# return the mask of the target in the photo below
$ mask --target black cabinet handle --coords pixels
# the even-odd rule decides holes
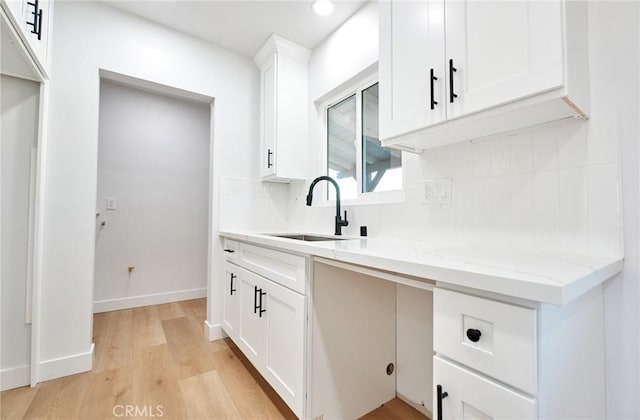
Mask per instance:
[[[437,385],[437,412],[438,412],[437,416],[437,420],[442,420],[443,416],[442,415],[442,400],[448,396],[448,393],[442,391],[442,387],[441,385]]]
[[[230,273],[230,295],[233,295],[234,292],[237,291],[234,287],[234,279],[237,277],[234,273]]]
[[[273,152],[270,150],[272,149],[268,149],[267,164],[267,168],[271,168],[273,165],[271,161],[271,156],[272,158]]]
[[[262,317],[262,314],[267,311],[262,307],[263,303],[262,299],[266,294],[266,292],[263,292],[262,289],[259,289],[260,298],[259,299],[259,317]]]
[[[454,91],[454,86],[453,75],[457,70],[458,69],[454,67],[453,63],[453,59],[449,59],[449,76],[450,98],[450,103],[453,103],[455,98],[459,97],[458,96]]]
[[[435,101],[434,94],[434,81],[437,81],[438,79],[434,74],[434,70],[432,67],[430,70],[430,109],[433,110],[438,103],[439,102]]]
[[[259,289],[260,291],[262,290],[257,287],[259,286],[254,286],[254,314],[258,312],[259,307],[258,303],[257,296]]]
[[[34,0],[34,2],[28,2],[27,4],[34,7],[34,11],[32,12],[33,18],[33,22],[27,21],[27,25],[32,26],[32,30],[30,32],[33,34],[37,34],[39,40],[41,40],[42,30],[42,10],[39,6],[39,0]]]
[[[467,329],[466,334],[467,338],[471,341],[474,342],[478,342],[480,339],[481,335],[482,335],[480,330],[476,329]]]
[[[229,249],[225,248],[224,251],[228,253],[233,253],[236,252],[232,249]]]

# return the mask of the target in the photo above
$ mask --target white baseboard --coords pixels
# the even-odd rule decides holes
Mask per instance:
[[[399,399],[403,401],[421,413],[431,419],[433,418],[433,415],[431,411],[426,407],[411,400],[402,394],[400,393],[396,393],[396,395]]]
[[[19,366],[0,370],[0,391],[3,391],[28,385],[30,384],[30,365],[22,365],[24,366]]]
[[[39,382],[71,375],[78,373],[90,371],[92,368],[95,346],[93,342],[90,348],[87,352],[50,360],[44,361],[40,363],[40,373]]]
[[[171,292],[145,295],[123,298],[98,301],[94,302],[93,312],[98,313],[131,308],[160,304],[206,297],[207,293],[207,288],[200,288]]]
[[[205,320],[205,334],[210,341],[212,341],[224,338],[228,336],[224,331],[221,324],[217,324],[213,325],[209,323],[209,322]]]

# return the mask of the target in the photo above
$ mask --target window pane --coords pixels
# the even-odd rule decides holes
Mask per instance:
[[[341,194],[341,199],[353,199],[357,198],[356,164],[356,150],[355,146],[356,130],[356,96],[352,95],[346,99],[328,108],[327,113],[328,168],[327,174],[338,182]],[[335,199],[335,191],[333,187],[328,187],[328,197],[330,200]]]
[[[379,138],[378,129],[378,83],[362,91],[362,146],[363,150],[362,181],[362,193],[378,191],[398,190],[402,188],[401,152],[399,151],[382,148]]]

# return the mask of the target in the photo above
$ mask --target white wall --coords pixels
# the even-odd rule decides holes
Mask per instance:
[[[206,295],[209,198],[209,162],[210,104],[180,99],[130,87],[103,79],[100,86],[97,210],[101,215],[97,218],[94,306],[96,312],[177,300]],[[108,196],[116,199],[116,210],[110,210],[105,207]],[[127,268],[135,265],[134,271],[129,273]]]
[[[2,243],[0,295],[1,299],[0,354],[0,389],[4,390],[28,384],[31,360],[31,326],[27,324],[25,319],[27,294],[29,227],[30,212],[29,199],[31,176],[31,149],[37,145],[37,126],[39,95],[39,84],[31,81],[0,75],[1,107],[1,192],[2,216],[1,223]]]
[[[589,42],[592,109],[590,121],[563,121],[510,136],[474,143],[465,143],[428,151],[419,156],[403,153],[406,201],[402,203],[367,206],[347,206],[350,225],[343,231],[348,235],[358,235],[358,225],[368,225],[369,235],[417,240],[444,246],[448,244],[476,244],[518,248],[538,252],[549,250],[609,255],[625,255],[625,272],[606,283],[607,409],[610,418],[640,418],[639,358],[640,348],[638,222],[638,155],[638,72],[638,4],[634,2],[591,2],[589,8]],[[367,43],[353,50],[347,41],[337,42],[340,31],[315,50],[311,58],[309,72],[311,99],[326,97],[333,87],[339,89],[348,79],[375,64],[377,56],[348,54],[353,51],[371,51],[378,45],[376,36],[360,38]],[[303,202],[309,182],[292,184],[290,191],[290,230],[332,233],[334,207],[306,207]],[[443,206],[424,205],[419,202],[419,181],[439,177],[452,178],[452,204]],[[322,136],[315,111],[311,108],[309,178],[323,174],[320,159]],[[336,56],[342,57],[340,74],[329,71]],[[377,24],[374,15],[368,15],[370,28]]]
[[[41,379],[90,368],[94,259],[98,134],[99,68],[201,94],[214,98],[214,203],[217,199],[219,175],[251,179],[257,178],[258,120],[258,71],[251,60],[96,2],[65,2],[57,3],[53,27],[52,72],[47,148],[45,159],[44,241],[41,334],[41,361],[45,366]],[[208,320],[214,325],[220,322],[222,297],[218,279],[213,277],[208,298]],[[221,243],[217,239],[212,242],[212,262],[222,261]],[[212,231],[217,232],[217,206],[213,206]],[[49,367],[59,365],[60,371]]]

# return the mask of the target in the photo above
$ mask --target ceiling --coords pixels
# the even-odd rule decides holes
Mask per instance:
[[[206,1],[176,0],[171,1],[161,0],[150,1],[108,0],[105,3],[130,13],[210,42],[252,58],[271,34],[275,33],[312,50],[315,48],[364,4],[367,0],[335,0],[335,9],[332,15],[324,17],[316,15],[311,8],[312,0],[282,0],[278,1],[266,0],[212,0]]]

